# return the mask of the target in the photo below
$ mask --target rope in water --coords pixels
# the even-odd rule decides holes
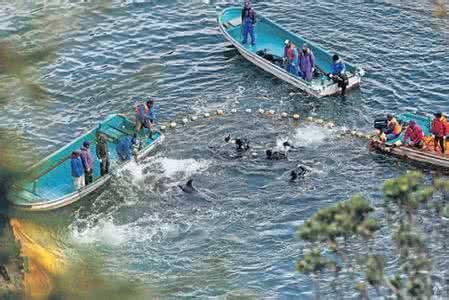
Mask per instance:
[[[177,128],[179,124],[186,126],[190,123],[208,122],[214,118],[218,118],[225,115],[225,111],[222,109],[218,109],[214,111],[206,112],[200,114],[182,115],[182,117],[171,121],[161,122],[160,127],[162,131],[172,130]],[[260,117],[267,116],[274,119],[292,120],[297,125],[302,119],[300,113],[277,112],[274,110],[257,109],[256,114]],[[325,128],[332,129],[336,127],[335,123],[331,121],[326,121],[318,117],[314,119],[312,116],[307,116],[304,120],[308,125],[315,124]],[[374,135],[365,133],[355,130],[348,129],[344,127],[341,130],[343,134],[349,134],[353,137],[361,139],[372,140]],[[253,113],[253,110],[248,108],[243,111],[248,114]],[[231,115],[239,112],[236,108],[230,110]]]

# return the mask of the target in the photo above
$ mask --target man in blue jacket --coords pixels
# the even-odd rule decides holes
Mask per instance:
[[[349,83],[348,76],[347,78],[346,71],[346,67],[342,60],[341,60],[337,54],[334,54],[332,58],[333,59],[332,70],[330,74],[329,72],[329,78],[331,78],[341,89],[341,93],[344,97],[346,89],[346,88]]]
[[[255,34],[255,30],[256,18],[254,10],[251,7],[250,1],[246,0],[244,8],[242,10],[241,19],[242,17],[243,33],[244,37],[243,38],[243,44],[246,44],[248,40],[248,34],[252,35],[251,36],[251,45],[255,45],[256,41]]]
[[[78,190],[85,186],[84,175],[84,169],[82,161],[80,157],[82,151],[78,150],[74,150],[72,153],[71,158],[71,166],[73,181],[76,190]]]

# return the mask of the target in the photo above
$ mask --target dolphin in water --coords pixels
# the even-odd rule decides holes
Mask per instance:
[[[298,166],[296,170],[292,170],[290,174],[290,181],[293,182],[300,177],[302,178],[309,170],[303,166]]]
[[[178,186],[183,192],[191,194],[196,192],[197,191],[193,186],[193,179],[189,179],[185,185],[178,185]]]

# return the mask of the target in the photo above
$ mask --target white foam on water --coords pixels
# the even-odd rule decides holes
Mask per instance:
[[[334,130],[316,126],[317,125],[310,125],[312,126],[303,127],[296,129],[294,133],[291,137],[291,141],[292,141],[294,146],[303,146],[316,145],[323,144],[327,139],[331,138],[334,134]]]
[[[121,169],[120,170],[118,174],[120,176],[125,176],[126,173],[132,180],[133,184],[138,184],[142,182],[143,182],[144,178],[143,174],[143,170],[145,166],[145,163],[139,162],[141,163],[136,163],[134,159],[129,162]]]
[[[168,158],[162,158],[157,161],[161,166],[163,170],[165,176],[170,178],[177,177],[179,174],[183,177],[187,177],[191,176],[196,173],[206,170],[210,164],[210,162],[206,160],[184,159],[181,160]]]
[[[80,229],[77,225],[72,226],[72,236],[74,240],[78,243],[83,244],[92,244],[100,242],[100,243],[112,246],[117,246],[127,241],[129,237],[130,230],[129,226],[125,225],[115,225],[111,219],[104,220],[106,221],[101,221],[94,226],[88,226],[84,229]]]

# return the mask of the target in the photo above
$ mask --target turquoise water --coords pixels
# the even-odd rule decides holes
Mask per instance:
[[[245,108],[295,112],[334,121],[340,127],[370,130],[374,116],[388,112],[411,110],[430,113],[437,109],[448,112],[449,76],[449,19],[431,17],[431,3],[406,3],[402,1],[347,2],[335,1],[275,1],[253,2],[255,9],[284,26],[365,69],[367,73],[360,90],[351,91],[345,99],[338,97],[315,99],[304,95],[247,62],[234,49],[226,47],[216,23],[217,13],[227,6],[241,3],[232,1],[156,1],[70,4],[50,3],[43,5],[7,3],[0,8],[0,31],[26,47],[57,44],[56,57],[49,63],[38,63],[29,73],[49,90],[48,105],[31,106],[33,98],[27,96],[16,81],[1,74],[2,81],[11,85],[7,97],[14,99],[0,116],[0,127],[14,127],[35,145],[34,153],[43,156],[71,141],[111,113],[132,112],[138,101],[128,97],[154,95],[158,117],[164,120],[211,110],[238,108],[240,113],[230,114],[204,125],[191,125],[171,131],[157,155],[138,165],[133,164],[112,180],[107,189],[94,197],[42,217],[62,216],[65,224],[52,229],[70,254],[73,244],[86,247],[105,260],[104,271],[142,281],[146,288],[159,291],[166,297],[220,297],[242,294],[265,298],[288,299],[312,299],[312,281],[295,271],[295,264],[305,246],[295,235],[298,226],[320,208],[327,207],[358,193],[369,197],[375,206],[381,202],[380,183],[417,166],[369,151],[365,144],[320,127],[290,124],[243,113]],[[236,157],[232,148],[223,144],[223,139],[229,132],[232,136],[250,138],[258,158]],[[288,161],[272,162],[263,159],[263,150],[275,147],[288,137],[301,150],[290,153]],[[288,183],[288,174],[299,162],[313,169],[304,180],[294,184]],[[449,269],[442,249],[433,248],[436,273],[446,274]],[[185,195],[176,186],[193,177],[198,195]],[[334,294],[328,277],[323,277],[323,299],[332,299]],[[391,254],[391,246],[380,237],[371,247]],[[346,298],[353,298],[352,282],[342,282],[341,290]],[[395,267],[396,259],[391,255],[387,262],[388,271]],[[430,180],[434,174],[425,168]]]

